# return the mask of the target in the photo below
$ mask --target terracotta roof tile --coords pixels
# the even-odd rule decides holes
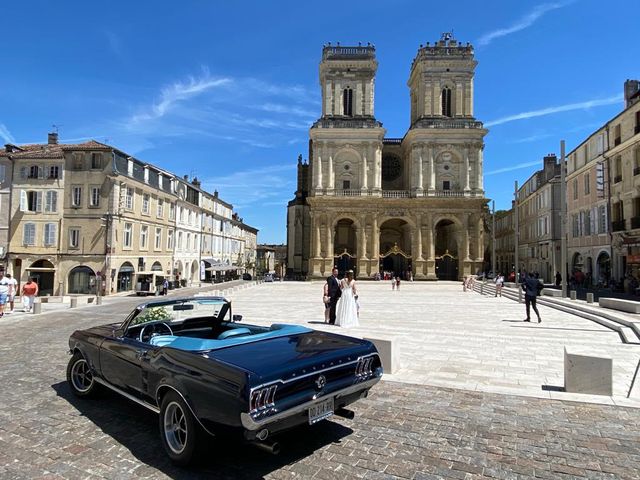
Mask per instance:
[[[29,144],[14,146],[13,152],[7,152],[6,149],[0,149],[0,155],[7,156],[14,158],[64,158],[64,151],[69,151],[78,150],[82,151],[101,150],[110,150],[112,147],[94,140],[77,144]]]

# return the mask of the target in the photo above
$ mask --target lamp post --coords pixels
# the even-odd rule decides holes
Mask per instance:
[[[562,297],[565,298],[567,297],[567,253],[567,200],[566,196],[567,192],[566,177],[565,144],[565,140],[561,140],[560,148],[561,152],[561,193],[560,197],[561,207],[561,275]]]
[[[495,201],[492,201],[492,271],[495,279],[496,275],[496,250],[495,246],[496,236],[495,234],[496,230],[495,205]]]
[[[520,279],[519,276],[519,223],[518,200],[518,183],[516,179],[515,183],[514,194],[514,243],[515,247],[514,252],[514,269],[516,285],[518,292],[518,299],[519,303],[522,303],[522,290],[519,284]]]

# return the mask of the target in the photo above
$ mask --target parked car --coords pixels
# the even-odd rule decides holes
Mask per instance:
[[[276,454],[280,446],[271,438],[283,431],[302,424],[312,425],[334,414],[353,419],[353,412],[344,408],[366,395],[383,374],[379,353],[371,342],[338,334],[318,331],[299,325],[274,324],[269,327],[240,324],[241,316],[232,314],[231,302],[221,297],[193,297],[150,302],[138,306],[121,322],[73,332],[69,340],[70,360],[67,369],[67,381],[73,393],[80,397],[89,397],[106,387],[159,414],[160,440],[167,454],[176,464],[188,464],[202,445],[202,434],[236,436]]]
[[[247,273],[245,273],[242,275],[242,279],[245,280],[252,280],[252,278],[251,274]]]
[[[264,282],[273,282],[274,280],[272,274],[265,274],[264,278]]]

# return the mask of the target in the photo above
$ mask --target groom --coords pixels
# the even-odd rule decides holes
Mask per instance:
[[[338,300],[341,295],[341,291],[337,277],[338,273],[338,269],[334,267],[332,271],[332,275],[327,278],[328,288],[328,294],[330,298],[329,306],[330,305],[329,322],[331,325],[335,324],[336,318],[336,307]]]

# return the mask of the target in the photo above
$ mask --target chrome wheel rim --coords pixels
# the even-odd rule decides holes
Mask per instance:
[[[188,434],[186,417],[181,405],[174,401],[173,400],[166,408],[164,415],[164,434],[168,445],[172,452],[176,454],[180,454],[185,450]]]
[[[88,364],[84,358],[82,358],[75,362],[72,368],[71,377],[72,382],[75,389],[80,392],[83,393],[87,392],[93,384],[93,376],[90,369]]]

